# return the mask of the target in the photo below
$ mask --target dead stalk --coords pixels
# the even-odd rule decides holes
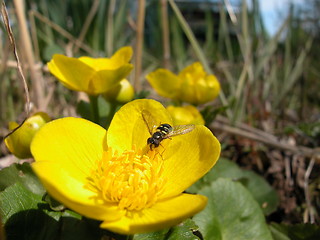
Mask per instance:
[[[5,27],[8,34],[9,40],[13,50],[13,52],[17,62],[17,67],[19,75],[22,79],[23,85],[25,91],[26,105],[26,117],[19,126],[2,138],[4,139],[21,127],[29,115],[30,111],[30,99],[28,86],[22,70],[22,68],[19,57],[17,51],[15,40],[10,24],[8,15],[5,3],[6,2],[2,1],[1,12]]]
[[[168,13],[167,0],[161,0],[161,13],[162,27],[163,45],[163,62],[164,68],[169,69],[170,69],[170,45],[169,32]]]
[[[320,155],[320,150],[318,149],[313,149],[302,146],[295,146],[281,142],[274,137],[272,138],[268,138],[261,134],[261,130],[257,131],[259,132],[254,131],[254,128],[251,128],[252,132],[248,131],[249,127],[248,126],[245,130],[237,127],[232,126],[223,122],[215,121],[210,126],[211,129],[220,130],[223,132],[234,135],[239,136],[256,141],[275,148],[292,152],[293,153],[300,154],[306,157],[319,157]]]
[[[113,18],[115,9],[115,5],[116,1],[114,0],[110,0],[110,2],[108,12],[108,18],[107,34],[106,38],[107,42],[106,47],[107,45],[107,51],[108,57],[112,57],[111,56],[113,52],[113,37],[114,39],[113,31],[114,33],[113,28],[114,23]]]
[[[145,8],[145,0],[139,0],[138,5],[138,15],[136,34],[136,42],[135,67],[135,71],[134,86],[136,91],[139,92],[141,89],[141,75],[140,77],[142,70],[142,54],[144,31]]]
[[[315,217],[313,211],[313,209],[310,197],[309,186],[309,178],[312,171],[313,167],[315,163],[315,157],[313,157],[310,162],[305,173],[304,178],[304,191],[306,200],[307,210],[309,216],[308,219],[305,219],[305,222],[308,222],[310,219],[310,223],[312,224],[315,223]]]
[[[68,39],[70,41],[75,45],[87,52],[91,55],[94,55],[94,50],[93,50],[88,46],[77,39],[68,32],[62,28],[58,25],[54,23],[50,20],[38,12],[31,10],[30,13],[43,22],[49,26],[64,37]]]
[[[23,0],[14,0],[14,3],[15,7],[21,35],[21,39],[24,39],[21,42],[23,46],[23,51],[24,51],[30,68],[30,72],[32,88],[34,91],[34,101],[36,105],[39,110],[45,110],[46,106],[43,105],[44,101],[44,88],[42,72],[34,68],[35,61],[33,51],[30,35],[28,30],[27,21],[26,17],[24,13],[25,12]]]

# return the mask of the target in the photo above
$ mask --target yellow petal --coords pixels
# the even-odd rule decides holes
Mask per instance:
[[[159,69],[149,74],[145,77],[149,82],[155,91],[161,96],[169,98],[174,99],[178,96],[179,90],[181,84],[180,80],[176,75],[169,71],[165,69]]]
[[[114,70],[113,69],[109,70],[110,69],[102,70],[98,71],[94,77],[94,78],[90,79],[89,87],[88,91],[93,95],[104,93],[113,88],[118,84],[119,84],[121,80],[127,76],[130,72],[132,70],[133,66],[132,64],[126,64]]]
[[[207,100],[202,102],[202,103],[210,101],[214,99],[219,95],[220,91],[220,84],[218,80],[215,75],[209,75],[206,77],[207,87],[208,85],[208,90],[206,92],[208,95]]]
[[[52,121],[41,128],[35,136],[31,144],[31,152],[37,162],[42,161],[51,162],[59,164],[67,171],[69,175],[80,181],[84,181],[90,174],[91,170],[95,165],[97,160],[101,160],[104,148],[107,148],[106,141],[106,130],[98,125],[83,119],[69,117],[71,118],[64,118]]]
[[[202,210],[205,206],[207,202],[207,198],[200,195],[182,194],[176,197],[168,199],[158,202],[150,208],[145,209],[139,212],[132,212],[123,217],[117,221],[112,221],[106,220],[99,226],[121,234],[131,234],[155,231],[166,228],[174,226],[178,224],[184,220],[194,215],[198,212]]]
[[[171,105],[167,107],[167,109],[170,113],[173,119],[174,125],[194,124],[205,124],[205,122],[201,114],[197,108],[191,105],[184,106],[180,107],[176,107]]]
[[[133,50],[132,47],[128,46],[127,46],[119,49],[111,58],[111,60],[120,64],[123,64],[129,62],[131,59],[133,54]]]
[[[108,145],[114,149],[120,152],[130,149],[135,146],[139,149],[147,147],[147,139],[151,136],[148,127],[142,117],[142,112],[146,111],[150,114],[146,120],[150,127],[154,125],[158,126],[163,123],[173,124],[172,123],[171,117],[162,104],[154,100],[148,99],[139,99],[128,103],[121,108],[114,116],[107,133]]]
[[[48,67],[50,71],[56,78],[60,80],[63,85],[72,90],[79,91],[86,91],[89,85],[89,81],[95,74],[95,70],[78,59],[64,56],[60,54],[55,54],[52,59],[48,64]]]
[[[83,56],[85,57],[80,57],[79,60],[81,61],[92,68],[97,71],[106,70],[114,70],[119,68],[128,63],[131,59],[133,52],[132,48],[130,47],[122,47],[110,58],[94,58]]]
[[[103,220],[107,219],[112,220],[116,220],[120,218],[124,213],[120,211],[116,205],[110,203],[100,202],[97,201],[96,194],[85,187],[85,183],[78,180],[70,176],[66,170],[61,162],[56,163],[52,162],[40,161],[32,164],[32,168],[40,179],[46,189],[50,195],[63,204],[69,208],[87,217],[99,220]]]
[[[186,134],[178,136],[172,137],[172,139],[167,139],[163,141],[167,141],[166,146],[162,155],[164,160],[163,175],[168,180],[165,184],[164,189],[164,193],[158,197],[162,199],[176,195],[182,192],[199,179],[211,169],[219,158],[221,148],[218,140],[214,136],[209,129],[201,125],[196,125],[194,130]]]

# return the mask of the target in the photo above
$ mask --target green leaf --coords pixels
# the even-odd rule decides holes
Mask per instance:
[[[287,225],[275,223],[271,223],[269,227],[272,233],[274,240],[311,240],[320,239],[320,227],[316,225],[312,224],[305,224]]]
[[[28,239],[32,240],[55,239],[59,239],[96,240],[100,239],[105,232],[99,228],[99,222],[97,221],[84,219],[83,221],[80,215],[69,210],[56,212],[51,210],[48,204],[42,200],[42,196],[31,192],[21,183],[15,183],[0,193],[0,212],[5,228],[7,240],[14,239]]]
[[[226,178],[235,180],[240,182],[248,189],[259,204],[263,211],[266,216],[276,210],[279,201],[278,196],[276,192],[268,183],[264,178],[255,173],[251,171],[241,169],[237,164],[226,159],[221,158],[209,173],[187,190],[191,192],[196,193],[200,190],[205,186],[210,185],[214,181],[221,178]]]
[[[180,224],[172,228],[150,233],[138,234],[134,235],[134,240],[173,240],[177,239],[190,240],[195,240],[202,239],[201,236],[202,236],[200,232],[199,233],[199,228],[191,219],[187,219],[187,220]]]
[[[139,234],[134,235],[134,240],[161,240],[165,239],[166,236],[169,231],[168,229],[164,230],[163,230],[155,232]]]
[[[22,164],[13,164],[8,167],[1,170],[0,173],[0,191],[2,191],[8,187],[16,183],[20,183],[32,192],[36,194],[40,194],[41,195],[45,193],[45,190],[35,174],[34,173],[29,163],[24,163]]]
[[[41,200],[42,196],[40,195],[35,194],[29,191],[25,186],[20,183],[16,183],[8,187],[3,191],[0,194],[0,212],[3,222],[5,222],[15,214],[24,210],[37,209],[37,204],[42,201]]]
[[[191,240],[196,240],[201,239],[202,236],[200,232],[199,231],[199,227],[195,224],[193,220],[189,219],[188,219],[181,224],[171,229],[169,237],[165,239],[172,240],[178,239]]]
[[[271,234],[267,226],[261,209],[250,193],[242,184],[226,179],[221,178],[211,183],[209,186],[203,187],[199,193],[208,197],[208,202],[207,207],[193,218],[195,222],[199,227],[205,240],[246,240],[251,239],[268,240],[272,240]]]

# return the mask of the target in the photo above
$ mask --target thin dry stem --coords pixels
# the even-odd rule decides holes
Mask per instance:
[[[114,36],[113,31],[113,26],[114,24],[113,17],[115,9],[115,5],[116,1],[114,0],[110,0],[108,12],[108,20],[107,37],[106,35],[107,43],[107,53],[109,57],[112,55],[113,51],[113,40]]]
[[[0,111],[0,119],[4,119],[5,116],[4,115],[7,109],[7,104],[5,104],[6,94],[7,96],[7,90],[5,86],[6,82],[5,80],[4,82],[4,76],[8,67],[8,65],[7,64],[3,64],[0,69],[0,92],[1,90],[0,99],[0,109],[3,111]],[[10,48],[10,42],[6,41],[3,52],[2,57],[5,63],[6,63],[9,56]],[[16,66],[18,64],[15,64],[15,68]]]
[[[94,0],[94,1],[90,10],[87,16],[80,33],[78,38],[77,41],[78,42],[83,42],[85,36],[93,19],[97,12],[100,2],[100,0]],[[79,49],[80,45],[76,45],[74,49],[74,53],[76,53]]]
[[[162,27],[163,45],[163,62],[164,68],[169,69],[170,69],[170,55],[171,57],[170,51],[170,47],[169,30],[168,15],[168,11],[167,0],[161,0],[161,15]]]
[[[295,153],[300,154],[306,157],[314,157],[319,158],[320,156],[320,150],[318,149],[313,149],[302,146],[295,146],[283,143],[274,139],[264,137],[259,133],[253,132],[255,131],[249,132],[248,130],[244,130],[236,127],[234,127],[228,124],[222,123],[218,121],[214,121],[210,126],[210,128],[223,131],[224,132],[234,135],[240,136],[246,138],[268,145],[276,148],[289,151]]]
[[[138,15],[136,34],[136,51],[135,58],[135,71],[134,86],[136,91],[139,92],[141,89],[141,81],[142,61],[142,54],[144,29],[145,11],[145,0],[139,0],[138,5],[138,10],[137,17]]]
[[[25,14],[24,4],[22,0],[14,0],[14,3],[18,20],[21,37],[22,41],[21,42],[23,46],[23,52],[24,50],[29,65],[31,78],[32,87],[34,90],[34,101],[39,110],[45,110],[46,106],[43,105],[44,95],[44,88],[42,72],[34,68],[34,64],[35,62],[33,52],[33,48],[31,43],[31,39],[29,33],[27,24],[27,20]]]
[[[75,45],[87,52],[91,55],[94,55],[94,50],[93,50],[88,46],[82,42],[77,39],[68,32],[62,28],[58,25],[54,23],[50,20],[36,11],[31,10],[30,13],[43,22],[59,33],[70,41]]]
[[[14,36],[11,29],[8,15],[5,3],[2,0],[1,13],[5,27],[8,34],[9,40],[13,49],[13,52],[17,62],[17,67],[19,75],[23,83],[24,88],[25,92],[26,104],[26,117],[18,127],[2,138],[4,139],[21,127],[29,115],[30,111],[30,99],[28,86],[22,70],[22,68],[17,51],[15,40]]]
[[[34,50],[34,54],[36,57],[37,61],[39,61],[41,60],[40,55],[39,45],[37,36],[37,32],[36,29],[37,29],[35,21],[34,15],[31,14],[31,11],[29,11],[28,14],[28,16],[30,24],[30,28],[31,36],[33,43]]]
[[[237,18],[229,1],[230,0],[224,0],[227,10],[231,20],[233,23],[233,24],[237,24]]]
[[[315,163],[315,158],[312,158],[308,166],[304,176],[304,190],[306,201],[307,209],[309,217],[308,219],[305,219],[305,223],[306,222],[310,221],[311,224],[315,223],[315,218],[311,201],[310,197],[309,186],[309,178],[312,171],[313,167]]]

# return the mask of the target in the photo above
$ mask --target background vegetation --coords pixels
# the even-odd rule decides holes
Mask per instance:
[[[320,157],[320,125],[319,118],[320,89],[319,52],[320,24],[318,16],[320,5],[319,0],[305,1],[305,7],[290,6],[289,14],[276,34],[271,36],[266,32],[257,1],[242,1],[232,5],[227,1],[200,1],[195,4],[182,2],[149,0],[143,5],[144,1],[112,0],[53,0],[14,0],[6,3],[24,71],[27,77],[34,110],[44,110],[54,118],[76,115],[75,105],[82,96],[61,86],[48,71],[46,64],[56,52],[76,57],[85,55],[95,57],[111,56],[121,46],[130,45],[135,48],[134,64],[135,68],[129,79],[134,84],[138,97],[144,96],[164,100],[156,96],[144,78],[146,74],[159,67],[165,67],[176,72],[195,61],[201,61],[207,71],[216,74],[223,88],[219,100],[201,107],[208,124],[223,145],[222,158],[215,173],[207,176],[189,190],[196,192],[206,192],[211,179],[221,179],[214,182],[216,190],[222,185],[229,186],[225,179],[233,179],[244,185],[263,209],[264,216],[275,239],[307,239],[307,233],[320,231],[313,225],[293,225],[304,223],[314,224],[320,222]],[[22,121],[25,116],[25,95],[4,25],[1,25],[0,78],[0,134],[3,138],[7,132],[8,121]],[[2,143],[0,164],[3,168],[12,157]],[[299,238],[294,233],[298,231],[306,238]],[[196,221],[200,228],[205,229],[200,223]],[[220,208],[228,209],[225,205]]]

